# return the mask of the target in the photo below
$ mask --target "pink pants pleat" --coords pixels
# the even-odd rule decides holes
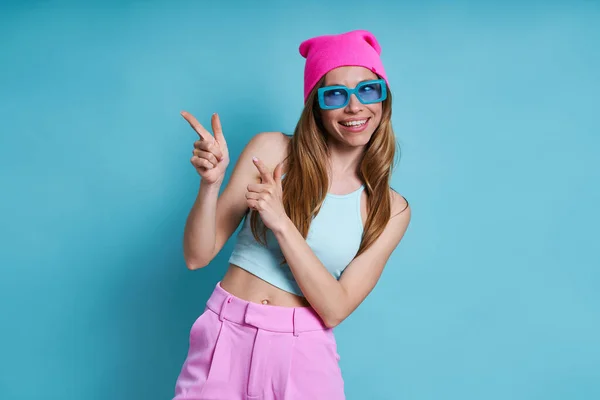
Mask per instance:
[[[333,331],[325,327],[316,313],[309,307],[294,308],[278,307],[247,302],[228,293],[217,284],[204,312],[194,323],[190,332],[189,350],[176,383],[174,400],[345,400],[344,385],[339,366],[339,357]]]

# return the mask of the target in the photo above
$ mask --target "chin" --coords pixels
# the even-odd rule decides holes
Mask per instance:
[[[368,144],[372,137],[374,133],[368,133],[364,132],[357,135],[349,135],[340,133],[341,141],[349,146],[356,147],[364,146]]]

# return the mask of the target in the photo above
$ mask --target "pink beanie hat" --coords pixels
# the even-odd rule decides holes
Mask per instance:
[[[320,36],[308,39],[302,42],[299,47],[299,52],[306,60],[304,75],[304,98],[305,102],[317,82],[330,70],[343,66],[360,66],[365,67],[377,74],[388,83],[384,68],[380,58],[381,48],[374,35],[366,30],[355,30],[346,33]]]

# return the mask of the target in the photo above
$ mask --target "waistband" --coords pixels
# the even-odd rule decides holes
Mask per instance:
[[[260,329],[275,332],[288,333],[292,333],[296,336],[303,332],[323,330],[328,330],[316,312],[310,307],[285,307],[266,305],[246,301],[231,294],[222,288],[219,281],[207,302],[207,308],[219,315],[221,321],[226,320],[236,323],[250,325]]]

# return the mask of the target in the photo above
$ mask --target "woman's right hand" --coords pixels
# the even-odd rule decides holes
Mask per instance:
[[[199,134],[200,139],[194,143],[193,155],[190,161],[197,171],[203,181],[210,185],[217,184],[221,184],[224,178],[225,172],[230,160],[227,145],[222,130],[218,114],[213,114],[211,120],[214,137],[198,122],[196,118],[184,110],[181,114],[195,131]]]

